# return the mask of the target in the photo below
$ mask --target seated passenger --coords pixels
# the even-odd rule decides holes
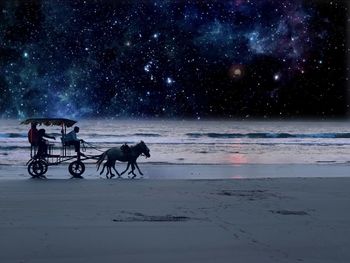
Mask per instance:
[[[62,136],[62,141],[65,146],[67,146],[74,145],[75,149],[75,153],[76,152],[81,155],[83,156],[85,155],[80,152],[80,143],[84,141],[77,138],[77,133],[79,133],[80,128],[76,126],[74,129],[63,137]]]
[[[46,133],[45,129],[40,129],[38,132],[38,150],[37,155],[40,157],[47,155],[47,147],[48,149],[47,143],[48,141],[44,139],[44,137],[56,140],[56,138],[47,134]]]

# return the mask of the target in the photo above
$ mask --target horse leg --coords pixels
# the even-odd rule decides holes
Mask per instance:
[[[108,159],[104,165],[103,170],[105,167],[107,172],[106,174],[106,178],[109,179],[110,179],[114,176],[111,171],[110,167],[111,163],[110,160],[109,161]],[[109,178],[108,175],[111,174],[111,175]]]
[[[109,170],[109,166],[106,162],[106,168],[107,166],[106,171],[107,171],[106,176],[108,180],[109,178],[108,176],[110,172]]]
[[[117,172],[118,176],[120,174],[116,171],[115,166],[115,161],[110,163],[110,169],[112,174],[112,169]],[[113,178],[115,176],[113,173]]]
[[[115,164],[116,164],[115,161],[112,167],[117,174],[118,176],[119,179],[121,176],[117,170],[116,171]]]
[[[122,175],[128,170],[130,166],[130,162],[128,162],[126,169],[120,174]]]
[[[135,173],[134,173],[135,167],[134,163],[131,163],[132,170],[128,173],[131,174],[133,174],[132,180],[133,179],[137,176],[136,175]]]
[[[101,176],[104,172],[105,167],[106,169],[106,162],[103,166],[102,171],[101,170],[100,174]],[[107,176],[107,178],[108,178],[108,177]]]
[[[112,169],[113,165],[111,164],[110,163],[109,167],[108,167],[111,175],[110,178],[111,179],[115,176],[112,171]]]
[[[127,173],[130,174],[134,171],[135,167],[134,169],[134,164],[132,162],[131,167],[131,171]]]
[[[135,166],[134,168],[134,163],[133,162],[129,164],[131,164],[131,172],[130,170],[128,174],[130,174],[134,172]]]
[[[136,162],[135,160],[135,165],[137,169],[141,176],[142,174],[143,176],[143,174],[140,169],[137,163]]]

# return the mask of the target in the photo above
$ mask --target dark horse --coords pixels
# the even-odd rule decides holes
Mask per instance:
[[[103,153],[99,158],[97,162],[97,170],[99,170],[101,164],[107,157],[107,161],[104,163],[103,168],[99,175],[103,174],[105,167],[107,171],[106,176],[107,178],[112,178],[115,176],[112,172],[112,167],[119,177],[127,171],[131,165],[132,170],[128,173],[133,175],[132,179],[136,177],[136,174],[134,173],[135,167],[136,167],[140,174],[143,175],[138,166],[136,161],[139,156],[143,154],[148,158],[150,157],[150,150],[142,140],[141,142],[135,145],[130,147],[129,151],[124,151],[119,147],[115,147],[108,150]],[[128,162],[127,167],[121,174],[115,169],[115,164],[117,160],[121,162]],[[109,172],[111,175],[108,177]]]

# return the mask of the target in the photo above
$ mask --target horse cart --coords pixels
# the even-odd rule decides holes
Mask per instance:
[[[55,144],[46,142],[47,146],[47,153],[43,154],[38,154],[38,145],[34,144],[31,144],[30,153],[30,159],[27,163],[27,169],[29,174],[34,178],[46,178],[44,174],[48,171],[48,167],[51,166],[58,165],[65,162],[70,162],[68,169],[73,178],[81,178],[85,170],[84,160],[93,159],[96,157],[92,156],[89,157],[81,154],[74,151],[74,147],[65,145],[63,138],[64,138],[66,134],[67,128],[72,127],[77,121],[67,119],[59,118],[33,118],[25,120],[21,123],[26,125],[30,124],[50,126],[57,126],[61,127],[61,134],[62,134],[60,146],[58,149],[55,149]]]

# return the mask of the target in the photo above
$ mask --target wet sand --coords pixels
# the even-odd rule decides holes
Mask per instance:
[[[0,179],[0,262],[261,262],[350,262],[350,211],[348,207],[350,199],[350,178],[291,178],[231,180],[224,179],[210,180],[166,180],[152,179],[150,175],[151,171],[144,166],[146,180],[106,180],[86,175],[87,180],[62,180],[66,175],[66,167],[56,167],[57,175],[51,174],[52,178],[48,180],[29,180],[27,175],[19,176],[23,171],[17,169],[18,179]],[[2,178],[6,178],[3,173],[5,168],[1,167]],[[300,176],[304,176],[301,169]]]

